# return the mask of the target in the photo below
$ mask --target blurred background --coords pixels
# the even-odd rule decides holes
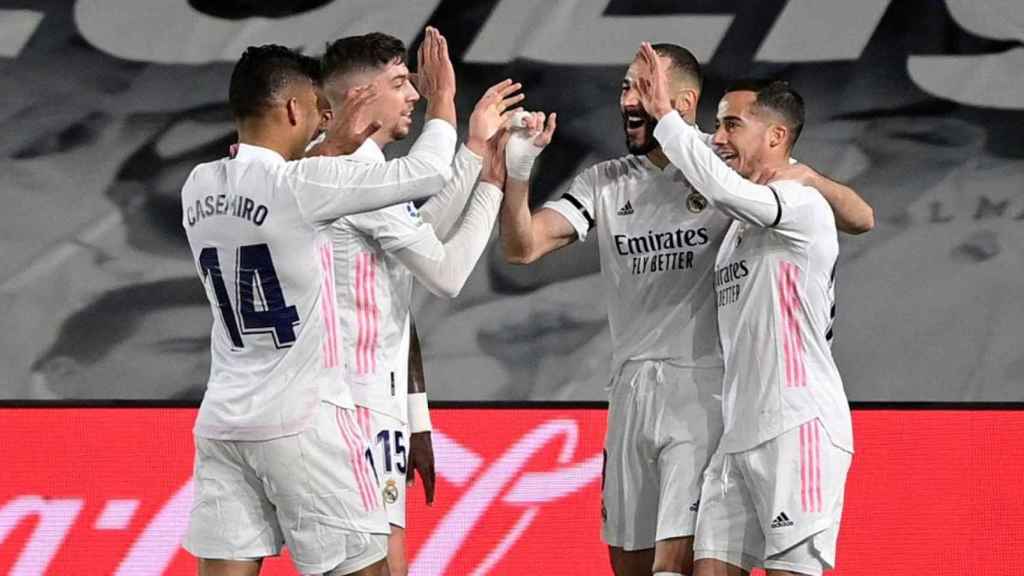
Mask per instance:
[[[0,1],[0,355],[0,399],[90,399],[199,400],[208,371],[210,315],[180,224],[179,187],[194,164],[223,156],[235,137],[225,100],[231,66],[247,44],[281,43],[314,55],[336,37],[379,30],[398,36],[415,49],[427,23],[446,34],[456,67],[461,133],[474,103],[488,86],[508,76],[524,83],[528,108],[559,113],[559,132],[535,169],[534,205],[556,196],[574,174],[596,162],[626,153],[617,96],[621,79],[640,41],[675,42],[690,48],[706,66],[699,120],[710,131],[717,102],[729,81],[742,76],[777,76],[790,81],[808,101],[808,123],[794,156],[858,190],[876,209],[877,227],[864,237],[841,237],[835,351],[851,401],[1018,402],[1024,400],[1024,289],[1024,4],[1017,0],[761,0],[629,0],[297,0],[291,3],[250,0]],[[458,300],[445,302],[420,289],[414,305],[432,400],[603,400],[611,354],[595,242],[574,245],[526,268],[505,264],[493,243]],[[388,148],[389,157],[404,153],[409,141]]]

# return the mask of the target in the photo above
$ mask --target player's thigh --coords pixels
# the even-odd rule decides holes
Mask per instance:
[[[833,445],[819,421],[813,419],[744,454],[744,474],[750,481],[752,497],[758,509],[759,523],[765,536],[765,560],[768,568],[775,559],[778,569],[814,574],[834,566],[835,547],[844,499],[845,482],[851,459],[849,453]]]
[[[750,572],[738,566],[733,565],[717,559],[709,558],[695,560],[692,576],[747,576]]]
[[[657,465],[657,447],[654,441],[652,426],[657,410],[649,362],[629,362],[613,383],[609,398],[608,424],[605,440],[605,458],[602,491],[602,533],[604,540],[609,546],[629,551],[653,549],[655,543],[661,480]]]
[[[199,559],[198,564],[198,576],[258,576],[262,563],[262,559],[252,560],[223,560]]]
[[[613,572],[617,576],[650,576],[654,562],[654,558],[655,552],[653,548],[637,550],[625,550],[621,547],[609,546],[609,557]]]
[[[694,544],[695,569],[702,565],[705,574],[731,574],[729,566],[748,572],[760,563],[763,556],[764,542],[755,507],[749,493],[746,480],[736,460],[736,455],[716,452],[704,474],[701,505],[698,514]]]
[[[720,368],[702,369],[677,367],[664,362],[657,388],[653,423],[657,449],[657,466],[660,477],[658,524],[656,538],[660,541],[672,538],[690,537],[694,534],[704,472],[719,442],[722,431],[722,412],[720,399],[722,372]]]
[[[261,472],[266,479],[269,497],[276,507],[279,521],[295,565],[303,573],[321,573],[339,566],[361,569],[386,556],[386,542],[389,529],[378,486],[366,456],[369,445],[365,430],[359,423],[354,410],[321,403],[312,426],[302,433],[263,443],[261,454]]]
[[[406,475],[408,463],[408,445],[409,433],[407,424],[389,415],[362,407],[357,407],[357,413],[360,420],[368,423],[372,458],[371,464],[378,480],[380,493],[387,512],[388,521],[391,525],[404,528],[406,520],[406,498],[407,492]]]
[[[195,437],[194,489],[193,502],[183,546],[196,557],[211,560],[228,560],[251,561],[267,556],[277,555],[285,542],[274,507],[257,472],[252,465],[247,447],[253,443],[216,440]]]
[[[392,525],[390,534],[388,540],[388,548],[387,563],[391,576],[406,576],[408,573],[408,565],[406,553],[406,537],[404,528]]]
[[[362,558],[349,558],[333,568],[322,572],[323,576],[390,576],[386,555],[387,535],[374,534],[369,536],[370,540],[368,544],[367,554]]]
[[[687,574],[691,574],[693,566],[693,536],[660,540],[656,541],[653,565],[653,572],[667,572]]]

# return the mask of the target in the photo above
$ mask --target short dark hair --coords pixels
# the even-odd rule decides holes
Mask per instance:
[[[658,43],[651,46],[659,56],[668,58],[671,63],[671,69],[675,69],[680,76],[693,82],[699,91],[702,86],[702,74],[700,64],[694,55],[687,49],[681,46],[670,43]]]
[[[237,62],[231,76],[229,92],[229,103],[235,119],[243,119],[261,115],[265,112],[288,86],[297,81],[307,81],[315,84],[319,78],[319,63],[317,59],[306,56],[281,45],[249,46]]]
[[[383,67],[391,63],[405,63],[407,58],[407,50],[402,40],[384,33],[376,32],[363,35],[345,37],[328,44],[321,60],[322,77],[325,81],[340,75]]]
[[[764,79],[746,78],[735,81],[727,88],[726,93],[740,91],[750,91],[756,94],[756,106],[762,109],[768,110],[781,117],[789,130],[789,140],[788,144],[790,149],[794,146],[802,130],[805,120],[805,107],[803,97],[785,81],[773,79]]]

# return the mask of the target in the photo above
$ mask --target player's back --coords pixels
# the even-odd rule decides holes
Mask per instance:
[[[350,395],[340,375],[338,328],[334,307],[331,245],[322,225],[305,216],[299,201],[284,158],[269,149],[242,145],[236,157],[203,164],[194,169],[182,190],[183,224],[213,312],[211,375],[195,428],[197,435],[212,438],[258,440],[289,434],[304,429],[316,403],[322,400],[351,407]]]

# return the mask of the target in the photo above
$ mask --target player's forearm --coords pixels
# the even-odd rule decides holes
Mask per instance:
[[[770,187],[755,184],[745,179],[730,168],[703,142],[698,131],[686,123],[675,111],[660,118],[654,134],[666,156],[685,176],[690,183],[716,207],[732,217],[760,227],[769,227],[777,224],[780,211],[778,200]]]
[[[509,263],[518,264],[528,264],[537,259],[533,249],[533,218],[529,205],[529,183],[521,180],[509,179],[505,185],[505,191],[499,217],[499,231],[501,245],[504,257]]]
[[[875,224],[873,208],[851,188],[817,173],[811,185],[817,189],[831,206],[836,219],[836,226],[840,231],[850,234],[861,234],[872,230]]]
[[[438,258],[432,259],[409,250],[400,250],[395,254],[413,273],[428,290],[439,296],[450,298],[456,297],[464,286],[488,243],[501,202],[502,191],[492,184],[481,182],[473,193],[470,203],[463,218],[449,239],[445,242]]]
[[[409,394],[420,393],[426,393],[426,387],[420,343],[414,321],[410,318],[410,344],[408,362],[408,379],[407,390]]]
[[[414,322],[410,316],[410,343],[408,369],[407,402],[407,411],[409,427],[412,434],[429,433],[432,427],[428,408],[425,379],[420,343]]]
[[[448,122],[453,128],[457,126],[457,120],[456,109],[454,99],[454,93],[438,93],[429,99],[426,109],[426,117],[428,121],[432,119],[439,119]]]
[[[432,225],[437,236],[443,241],[448,238],[455,224],[466,207],[471,192],[481,170],[482,164],[482,158],[467,147],[463,145],[456,154],[452,169],[452,176],[439,193],[428,200],[419,210],[420,214],[424,221]]]

